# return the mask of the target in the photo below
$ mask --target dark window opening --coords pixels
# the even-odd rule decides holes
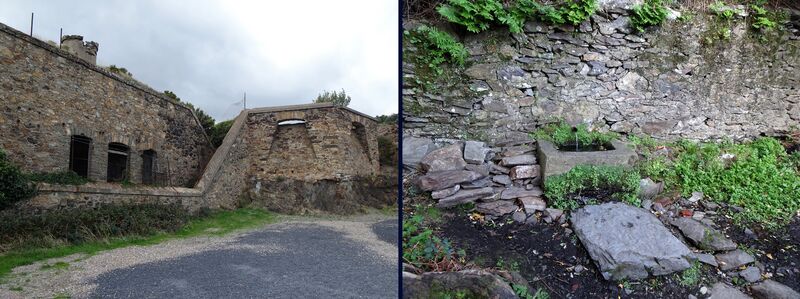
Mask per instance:
[[[142,155],[142,183],[150,185],[155,184],[157,155],[155,151],[151,150],[145,150]]]
[[[120,143],[110,143],[108,146],[108,154],[107,177],[107,182],[121,182],[127,180],[128,150],[128,146]]]
[[[70,149],[69,170],[83,177],[88,178],[90,147],[92,139],[84,136],[72,135],[70,143]]]

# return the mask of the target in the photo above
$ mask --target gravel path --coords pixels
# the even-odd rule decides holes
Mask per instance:
[[[171,241],[151,246],[134,246],[107,251],[93,256],[77,255],[45,261],[14,269],[13,273],[0,287],[0,298],[51,298],[58,295],[66,295],[75,298],[321,298],[397,298],[397,219],[382,215],[364,215],[350,218],[324,219],[288,217],[282,222],[253,230],[220,237],[198,237]],[[52,265],[60,261],[70,263],[66,269],[51,268],[42,270],[43,265]]]

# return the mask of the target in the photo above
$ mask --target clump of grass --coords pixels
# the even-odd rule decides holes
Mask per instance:
[[[91,182],[86,178],[81,176],[74,172],[70,171],[64,171],[66,172],[42,173],[33,173],[27,175],[28,179],[35,182],[41,182],[53,184],[70,185],[82,185]]]

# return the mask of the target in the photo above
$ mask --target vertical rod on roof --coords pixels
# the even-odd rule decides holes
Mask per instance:
[[[30,36],[32,36],[33,26],[34,14],[32,11],[31,16],[30,31]]]
[[[60,49],[61,47],[61,43],[63,36],[63,28],[60,28],[59,46]]]
[[[244,92],[243,101],[243,106],[246,111],[246,92]]]

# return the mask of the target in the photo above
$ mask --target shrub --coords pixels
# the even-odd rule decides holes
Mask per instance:
[[[76,209],[49,211],[39,214],[22,214],[12,210],[0,211],[0,244],[7,246],[21,245],[28,246],[42,245],[46,247],[58,244],[79,244],[86,241],[102,239],[115,236],[132,235],[149,235],[161,231],[175,231],[186,223],[189,217],[188,213],[179,205],[150,204],[104,204],[91,209]],[[10,249],[0,247],[0,251]]]
[[[719,18],[723,20],[728,21],[732,20],[737,14],[741,14],[744,13],[740,10],[727,5],[721,1],[717,1],[709,5],[709,9]]]
[[[610,195],[609,199],[622,201],[635,206],[640,206],[638,197],[640,177],[637,172],[614,166],[602,166],[580,165],[575,167],[566,173],[547,178],[545,185],[545,195],[551,205],[558,209],[571,210],[579,207],[579,202],[575,199],[583,194],[591,194],[599,192],[606,192]]]
[[[314,103],[331,103],[339,107],[347,107],[351,101],[351,97],[342,89],[340,92],[334,91],[325,91],[317,97],[314,101]]]
[[[383,136],[378,136],[379,161],[380,165],[391,166],[397,166],[398,163],[397,146],[390,138]]]
[[[602,132],[594,130],[590,130],[584,123],[573,127],[562,121],[562,122],[548,124],[541,128],[531,134],[532,138],[547,140],[552,142],[558,146],[563,146],[567,144],[575,144],[576,138],[579,145],[584,146],[593,144],[598,145],[606,144],[617,138],[618,134],[611,132]]]
[[[14,165],[8,160],[4,151],[0,149],[0,210],[8,208],[15,203],[29,198],[35,195],[36,191],[35,187],[30,182],[26,176]]]
[[[53,184],[70,185],[80,185],[90,182],[87,178],[83,177],[72,171],[65,171],[67,172],[45,173],[40,173],[28,174],[27,177],[32,181],[37,182],[41,182]]]
[[[225,137],[230,129],[232,125],[234,120],[228,120],[214,124],[210,131],[211,133],[209,137],[213,146],[218,148],[223,142]]]
[[[404,35],[410,43],[418,47],[421,52],[417,57],[418,63],[437,75],[441,75],[444,71],[441,67],[442,64],[447,62],[462,67],[468,55],[466,48],[459,42],[449,34],[432,27],[425,26],[423,25],[412,31],[405,31]]]
[[[634,6],[630,21],[633,28],[640,32],[644,31],[645,27],[660,25],[665,20],[668,13],[661,0],[647,0],[642,4]]]
[[[752,8],[753,21],[751,25],[752,28],[757,30],[764,31],[770,31],[774,29],[778,26],[778,16],[774,13],[772,13],[763,7],[762,4],[757,3],[750,5],[751,10]]]

